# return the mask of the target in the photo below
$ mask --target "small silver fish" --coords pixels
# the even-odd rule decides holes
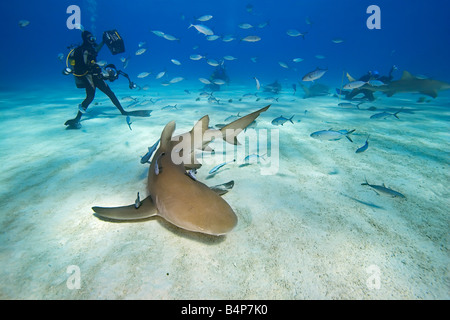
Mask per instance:
[[[208,174],[212,174],[215,173],[221,168],[227,164],[232,163],[230,162],[234,162],[237,160],[233,159],[232,161],[226,162],[223,163],[216,166],[208,172],[210,173]]]
[[[135,54],[137,55],[141,55],[147,51],[147,49],[146,48],[142,48],[138,50],[137,50]]]
[[[355,153],[361,153],[367,150],[368,148],[368,142],[370,135],[369,135],[366,140],[365,144],[361,147],[357,149]]]
[[[385,119],[391,116],[393,116],[398,119],[400,118],[396,115],[402,111],[401,109],[400,111],[399,111],[395,113],[390,113],[385,111],[385,112],[378,113],[371,116],[370,115],[370,119]]]
[[[162,108],[161,110],[180,110],[177,108],[177,104],[176,104],[172,106],[170,105],[168,105]]]
[[[302,33],[295,29],[290,29],[286,32],[289,36],[293,37],[297,37],[300,36],[304,39],[305,39],[305,35],[309,32],[304,32]]]
[[[26,20],[20,20],[19,23],[18,23],[21,28],[24,28],[30,24],[30,21]]]
[[[257,90],[260,90],[260,84],[259,80],[255,77],[254,78],[256,82],[256,86]]]
[[[337,131],[329,129],[330,130],[323,130],[315,132],[310,135],[313,138],[320,140],[332,141],[336,141],[341,139],[345,136],[350,142],[354,142],[352,140],[349,136],[351,134],[356,130],[354,129],[350,131],[346,130],[341,130]]]
[[[338,104],[339,107],[346,108],[355,108],[360,109],[359,106],[360,105],[364,103],[364,101],[356,105],[348,102],[343,102]]]
[[[295,115],[294,115],[290,118],[289,119],[282,116],[278,117],[271,121],[273,122],[270,122],[274,125],[281,125],[283,126],[285,122],[289,121],[293,124],[294,124],[292,120]]]
[[[228,117],[223,121],[227,122],[231,122],[236,120],[240,118],[241,116],[240,117],[240,112],[236,115],[232,115]]]
[[[213,35],[214,33],[211,29],[206,26],[199,24],[197,25],[191,24],[188,28],[194,27],[197,31],[205,35],[206,36]]]
[[[172,35],[166,34],[164,34],[163,37],[164,38],[167,40],[172,41],[179,41],[179,39]]]
[[[343,89],[350,90],[356,89],[361,87],[367,84],[370,85],[370,83],[368,82],[361,81],[357,80],[359,81],[354,81],[347,84],[343,87]]]
[[[326,73],[328,69],[323,69],[315,68],[317,69],[313,71],[306,74],[302,79],[304,81],[314,81],[319,79]]]
[[[199,60],[203,58],[204,58],[206,57],[199,54],[192,54],[191,56],[190,54],[190,59],[195,61]]]
[[[199,18],[197,18],[198,21],[202,21],[203,22],[208,21],[214,17],[211,15],[204,15]]]
[[[257,42],[261,40],[262,39],[258,36],[248,36],[246,37],[241,39],[240,41],[249,42]]]

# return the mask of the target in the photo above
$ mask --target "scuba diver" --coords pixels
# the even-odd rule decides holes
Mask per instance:
[[[374,80],[379,81],[384,84],[389,84],[393,79],[393,72],[398,69],[395,65],[391,67],[388,76],[380,76],[379,71],[370,71],[358,79],[359,81],[368,82]],[[370,101],[374,101],[375,99],[374,95],[372,90],[370,90],[363,88],[367,85],[362,86],[362,87],[354,89],[349,92],[338,91],[338,93],[345,95],[345,100],[352,100],[356,96],[361,93]],[[351,76],[347,74],[347,77],[350,82],[356,81]]]
[[[90,31],[82,31],[81,37],[83,41],[82,45],[72,50],[66,59],[71,63],[71,68],[67,67],[63,73],[67,75],[71,73],[74,75],[77,88],[84,88],[86,91],[86,98],[78,107],[78,112],[75,118],[66,121],[65,124],[70,129],[77,129],[81,128],[80,119],[94,99],[96,90],[98,88],[109,97],[112,102],[122,115],[129,116],[135,116],[146,117],[150,116],[149,111],[143,110],[138,110],[129,112],[124,110],[116,96],[105,80],[115,81],[121,73],[128,79],[130,84],[130,90],[137,87],[129,78],[126,74],[121,71],[117,71],[114,65],[110,64],[103,70],[96,62],[97,56],[104,44],[104,40],[100,44],[96,44],[96,38]]]
[[[216,80],[223,80],[227,85],[230,81],[230,79],[225,69],[225,67],[223,63],[222,64],[216,67],[211,75],[209,79],[211,83],[204,86],[203,90],[211,91],[215,92],[216,91],[220,91],[220,85],[219,85],[213,82]]]

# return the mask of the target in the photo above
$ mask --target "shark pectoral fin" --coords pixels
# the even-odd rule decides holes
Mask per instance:
[[[93,207],[92,209],[99,217],[104,218],[115,220],[125,221],[145,219],[157,215],[157,210],[150,196],[142,201],[140,207],[136,208],[135,204],[119,207],[109,207],[111,208],[103,207]]]
[[[202,167],[202,164],[199,164],[192,163],[188,164],[184,164],[185,170],[188,171],[194,169],[198,170],[199,169]]]
[[[211,187],[212,192],[213,191],[220,196],[224,195],[225,194],[230,190],[232,189],[234,185],[234,181],[233,180],[226,183],[219,185]]]
[[[424,91],[420,91],[422,94],[430,96],[433,98],[435,98],[439,95],[438,94],[437,90],[426,90]]]

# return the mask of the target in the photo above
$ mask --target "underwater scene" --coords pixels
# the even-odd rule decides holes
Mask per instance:
[[[286,0],[149,0],[17,1],[1,1],[0,143],[2,170],[0,174],[0,299],[297,300],[320,299],[450,299],[449,257],[450,82],[449,5],[446,1]]]

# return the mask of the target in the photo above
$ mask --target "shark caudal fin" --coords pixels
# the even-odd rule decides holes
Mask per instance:
[[[227,142],[231,144],[238,145],[240,144],[237,139],[237,135],[241,132],[257,118],[261,113],[266,111],[271,105],[269,105],[259,110],[238,119],[232,122],[220,129],[220,131],[222,134],[222,138]]]

